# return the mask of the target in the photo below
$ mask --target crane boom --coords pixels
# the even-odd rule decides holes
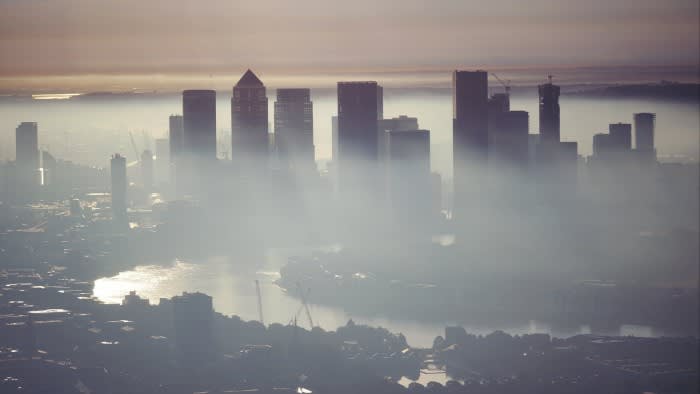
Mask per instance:
[[[494,73],[491,73],[504,88],[507,95],[508,94],[509,96],[511,87],[510,86],[510,81],[504,81]]]
[[[297,282],[297,285],[300,296],[311,328],[315,327],[314,326],[313,320],[307,303],[306,298],[299,282]]]
[[[262,300],[259,282],[258,280],[255,280],[257,298],[259,317],[259,319],[260,323],[264,325],[263,311],[262,304]]]
[[[140,154],[138,153],[138,149],[135,142],[132,132],[129,132],[130,139],[132,147],[134,151],[137,162],[140,162]]]

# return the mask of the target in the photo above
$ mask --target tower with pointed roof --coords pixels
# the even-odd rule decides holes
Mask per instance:
[[[268,145],[268,101],[266,95],[266,89],[263,83],[249,68],[233,88],[233,96],[231,100],[231,116],[232,146],[231,155],[234,162],[240,166],[258,166],[266,164],[269,150]]]

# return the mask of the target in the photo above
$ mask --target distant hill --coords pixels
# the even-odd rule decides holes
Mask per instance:
[[[694,83],[681,83],[665,81],[659,83],[618,85],[589,89],[585,89],[567,92],[566,95],[571,95],[583,97],[596,97],[625,98],[644,98],[663,99],[683,101],[700,101],[700,84]]]

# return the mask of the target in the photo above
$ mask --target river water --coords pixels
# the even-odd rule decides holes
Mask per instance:
[[[186,291],[200,291],[212,296],[215,310],[226,315],[237,315],[246,320],[259,320],[255,280],[260,283],[265,324],[275,323],[288,324],[296,316],[299,325],[309,328],[309,322],[302,310],[300,300],[289,295],[273,282],[279,278],[279,268],[284,265],[290,256],[300,255],[311,251],[302,249],[271,249],[265,255],[257,270],[240,270],[229,258],[219,257],[197,262],[178,260],[165,264],[143,265],[114,276],[95,280],[93,295],[104,303],[119,303],[128,292],[133,290],[153,303],[158,303],[160,298],[168,298]],[[403,333],[412,347],[431,347],[435,336],[444,335],[444,326],[457,323],[453,321],[428,322],[409,319],[399,319],[382,316],[366,316],[349,313],[341,308],[319,305],[314,302],[314,294],[311,288],[308,299],[314,324],[328,330],[334,330],[351,319],[357,323],[383,327],[394,333]],[[511,334],[548,333],[558,338],[589,333],[611,335],[662,336],[668,334],[649,326],[625,325],[602,332],[592,331],[589,325],[564,328],[555,327],[545,322],[533,320],[525,323],[499,326],[481,325],[476,322],[459,323],[470,333],[484,335],[499,329]]]

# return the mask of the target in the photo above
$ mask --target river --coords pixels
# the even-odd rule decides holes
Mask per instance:
[[[265,324],[275,323],[288,324],[296,317],[299,325],[309,328],[308,319],[301,309],[301,301],[291,296],[283,289],[274,283],[279,277],[279,270],[290,256],[303,254],[311,251],[302,249],[270,249],[257,270],[241,270],[226,257],[218,257],[196,262],[177,260],[167,264],[142,265],[114,276],[95,280],[93,295],[104,303],[120,303],[125,294],[133,290],[153,303],[158,303],[160,298],[168,298],[186,291],[200,291],[212,296],[215,310],[226,315],[237,315],[246,320],[259,320],[255,280],[260,283]],[[314,302],[314,294],[311,288],[308,299],[314,324],[326,330],[334,330],[351,319],[357,323],[383,327],[392,332],[404,334],[412,347],[431,347],[435,336],[444,335],[444,326],[457,323],[453,321],[428,322],[415,320],[351,314],[341,308],[321,305]],[[610,335],[661,336],[669,334],[649,326],[627,325],[595,332],[587,325],[563,328],[553,326],[545,322],[533,320],[523,324],[497,326],[474,323],[460,323],[469,333],[485,335],[499,329],[510,334],[547,333],[557,337],[568,337],[573,335],[590,333]]]

